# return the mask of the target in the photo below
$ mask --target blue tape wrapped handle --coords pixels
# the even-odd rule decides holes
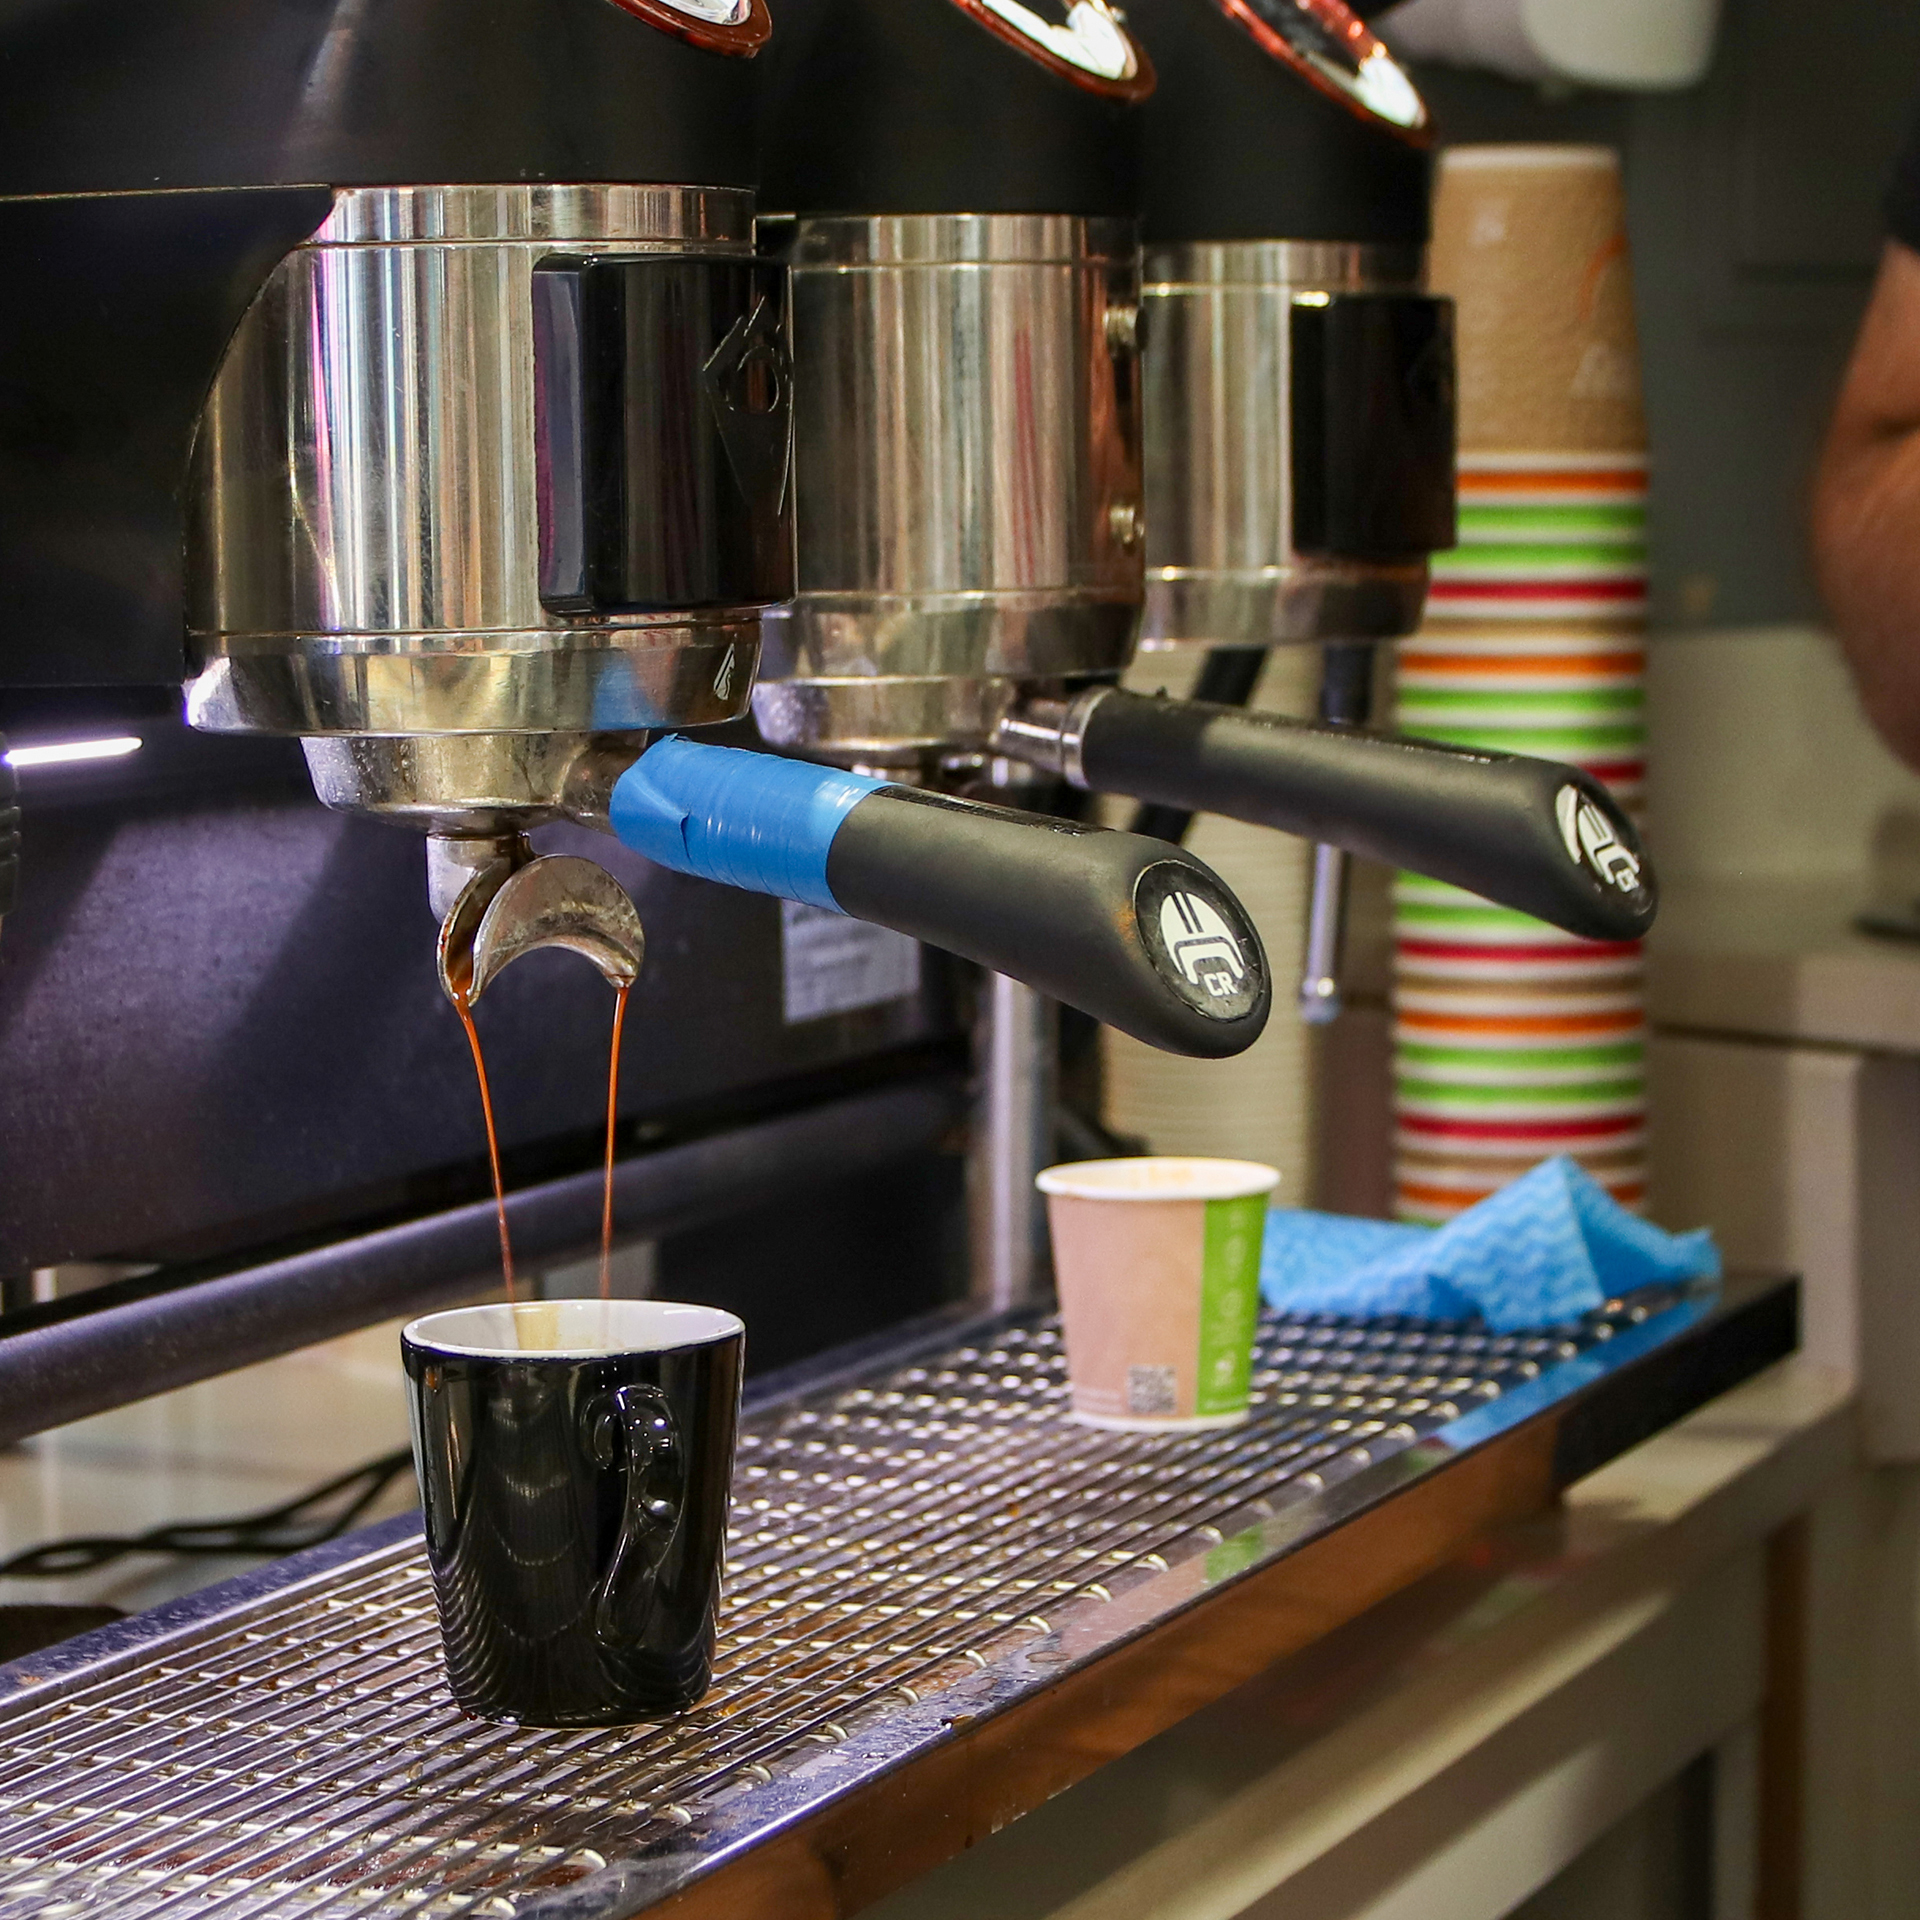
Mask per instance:
[[[827,881],[827,860],[836,834],[852,808],[887,782],[755,752],[695,743],[674,735],[655,744],[615,783],[610,804],[610,823],[618,839],[662,867],[843,913]]]
[[[1205,1058],[1237,1054],[1257,1037],[1269,1012],[1270,986],[1256,931],[1221,880],[1189,854],[1160,841],[943,797],[773,756],[670,738],[647,751],[613,788],[609,821],[621,841],[670,869],[807,903],[894,929],[1018,979],[1152,1045]]]

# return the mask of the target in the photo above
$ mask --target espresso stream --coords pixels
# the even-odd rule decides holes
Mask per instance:
[[[475,1067],[483,1111],[494,1195],[504,1281],[509,1300],[516,1302],[518,1298],[495,1117],[482,1045],[472,1014],[470,997],[464,985],[456,983],[454,1004],[465,1030]]]
[[[470,979],[454,979],[453,1003],[464,1028],[473,1059],[483,1112],[496,1211],[504,1283],[510,1303],[519,1301],[494,1108],[482,1043],[473,1017]],[[611,1038],[606,1115],[599,1280],[600,1298],[610,1298],[613,1189],[622,1034],[631,983],[616,986]]]
[[[600,1296],[603,1300],[610,1298],[610,1267],[613,1224],[613,1181],[617,1119],[617,1104],[623,1027],[631,983],[621,983],[616,988],[611,1038],[606,1119],[599,1286]]]

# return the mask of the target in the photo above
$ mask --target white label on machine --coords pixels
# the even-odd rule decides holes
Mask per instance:
[[[905,935],[808,904],[782,900],[784,1019],[790,1025],[915,994],[920,984],[920,945]]]

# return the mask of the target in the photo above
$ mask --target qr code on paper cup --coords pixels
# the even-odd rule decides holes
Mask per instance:
[[[1128,1413],[1135,1415],[1171,1415],[1176,1409],[1176,1369],[1169,1365],[1129,1365],[1127,1369],[1126,1400]]]

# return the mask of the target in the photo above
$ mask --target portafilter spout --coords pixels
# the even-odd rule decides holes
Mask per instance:
[[[618,989],[636,981],[644,959],[644,931],[631,898],[615,878],[595,862],[575,855],[536,856],[522,833],[486,837],[431,835],[428,842],[429,897],[441,919],[437,951],[438,974],[444,991],[455,1006],[471,1006],[504,968],[530,951],[555,947],[582,954]]]

